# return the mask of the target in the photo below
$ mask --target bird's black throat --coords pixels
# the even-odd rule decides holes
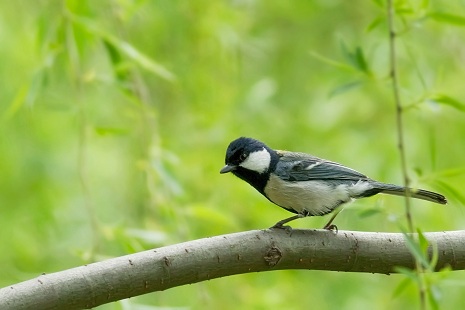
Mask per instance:
[[[266,148],[270,155],[270,164],[267,170],[262,173],[244,168],[240,166],[236,167],[238,168],[231,172],[236,176],[250,184],[252,186],[262,194],[266,197],[266,195],[264,192],[265,187],[270,177],[270,173],[274,171],[279,160],[278,154],[273,150],[267,147]]]

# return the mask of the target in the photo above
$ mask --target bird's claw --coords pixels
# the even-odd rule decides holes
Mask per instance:
[[[337,235],[338,231],[338,227],[334,224],[328,224],[330,225],[326,225],[322,228],[326,230],[335,232]]]
[[[269,228],[272,229],[282,229],[289,233],[293,232],[292,231],[292,227],[288,225],[283,225],[283,224],[279,222]]]

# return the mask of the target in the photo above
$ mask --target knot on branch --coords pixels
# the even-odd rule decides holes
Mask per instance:
[[[282,256],[282,253],[280,249],[275,246],[272,246],[266,254],[264,258],[265,261],[267,262],[268,266],[273,267],[278,264]]]

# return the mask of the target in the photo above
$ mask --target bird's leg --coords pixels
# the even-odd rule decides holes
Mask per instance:
[[[294,216],[284,219],[278,222],[270,228],[287,228],[283,226],[283,225],[291,221],[298,219],[303,218],[309,215],[306,213],[304,214],[298,214]]]
[[[335,230],[337,233],[338,229],[337,226],[333,224],[332,223],[336,217],[342,210],[342,208],[338,208],[340,209],[336,210],[330,219],[327,223],[323,228],[323,229],[330,230]]]

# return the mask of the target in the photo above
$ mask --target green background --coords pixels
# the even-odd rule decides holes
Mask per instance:
[[[0,6],[0,267],[0,287],[36,276],[147,249],[215,235],[268,227],[291,214],[273,205],[244,182],[229,175],[219,175],[228,142],[240,136],[256,137],[274,148],[306,152],[343,163],[381,181],[402,184],[393,95],[389,75],[389,49],[385,1],[266,1],[262,0],[210,1],[130,1],[45,1],[1,1]],[[400,92],[404,110],[404,129],[408,170],[413,186],[441,192],[447,196],[450,204],[443,206],[421,201],[412,202],[414,225],[424,231],[461,230],[465,223],[463,205],[465,113],[465,2],[444,1],[396,1],[398,39],[397,56]],[[208,309],[309,309],[385,309],[418,307],[417,285],[405,275],[380,275],[309,271],[277,271],[229,277],[172,289],[102,306],[101,309],[177,308]],[[403,198],[379,196],[354,202],[336,220],[339,229],[398,232],[406,227]],[[426,276],[432,308],[451,309],[463,306],[464,273],[446,271]],[[322,227],[328,217],[297,220],[292,227],[307,228]]]

